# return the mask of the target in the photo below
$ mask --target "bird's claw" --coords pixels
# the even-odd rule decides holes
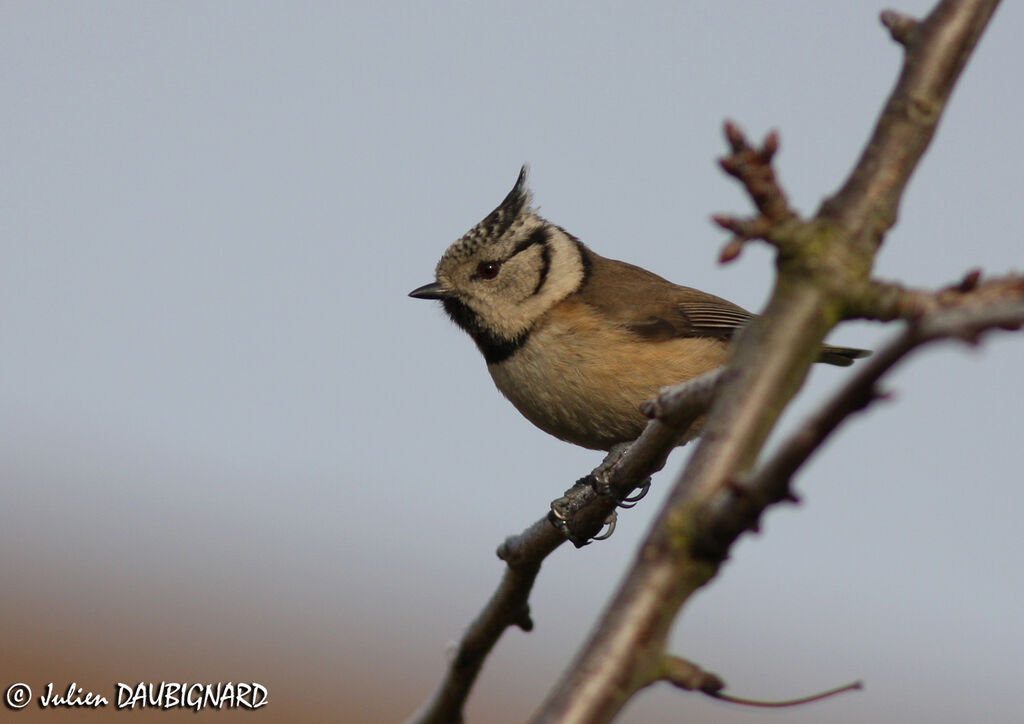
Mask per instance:
[[[633,489],[639,491],[623,497],[619,497],[616,491],[602,474],[588,476],[590,484],[597,494],[611,497],[616,500],[616,504],[618,508],[628,509],[633,507],[649,493],[652,478],[648,477]],[[584,478],[580,482],[588,479]]]
[[[606,540],[612,535],[616,527],[617,521],[617,512],[613,509],[603,523],[607,528],[606,532],[600,533],[597,535],[593,536],[589,542]]]
[[[549,522],[556,527],[563,536],[572,543],[575,547],[580,548],[595,541],[605,540],[610,537],[616,528],[617,520],[617,514],[613,509],[609,514],[604,523],[606,530],[588,539],[578,537],[573,533],[568,524],[567,519],[563,517],[562,513],[557,507],[553,506],[548,516]]]
[[[628,509],[632,508],[648,494],[651,486],[651,479],[649,476],[634,490],[639,491],[622,498],[617,504],[619,508]]]
[[[613,534],[617,523],[617,514],[615,510],[611,511],[605,520],[601,532],[590,538],[584,538],[576,535],[570,528],[569,519],[575,514],[580,501],[571,494],[581,486],[588,486],[599,495],[611,497],[619,508],[627,509],[635,506],[649,492],[651,481],[649,477],[633,488],[636,492],[621,498],[602,473],[588,475],[578,480],[571,490],[567,491],[565,496],[552,502],[548,516],[548,520],[563,536],[578,548],[588,544],[593,541],[605,540]]]
[[[553,502],[548,516],[548,521],[568,540],[576,547],[580,548],[590,543],[589,540],[577,537],[571,530],[564,512],[561,507],[557,505],[561,499]]]

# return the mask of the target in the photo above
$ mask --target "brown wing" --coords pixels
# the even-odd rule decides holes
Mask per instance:
[[[587,282],[578,293],[581,299],[601,311],[604,316],[618,321],[626,328],[651,341],[683,337],[708,337],[728,339],[755,316],[731,302],[695,289],[678,286],[648,271],[627,263],[604,258],[583,247],[589,270]],[[825,345],[818,361],[839,366],[849,366],[857,359],[869,356],[870,350]]]
[[[678,337],[705,337],[730,338],[736,330],[752,319],[753,315],[731,302],[695,289],[678,286],[642,268],[623,262],[604,258],[585,248],[585,254],[589,263],[589,275],[586,283],[578,293],[582,300],[637,334],[653,341]]]

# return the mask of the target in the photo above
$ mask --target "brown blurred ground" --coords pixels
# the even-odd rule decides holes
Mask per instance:
[[[404,720],[417,696],[415,692],[396,696],[395,683],[376,659],[358,657],[359,641],[351,649],[340,642],[332,653],[330,645],[312,650],[307,640],[297,639],[292,649],[271,631],[247,630],[244,623],[219,628],[209,626],[231,612],[211,612],[206,621],[185,622],[177,620],[173,609],[153,610],[152,626],[138,625],[147,618],[145,611],[129,617],[117,612],[113,601],[109,611],[80,609],[64,589],[62,599],[39,600],[19,595],[7,585],[0,606],[3,642],[0,658],[0,685],[5,692],[13,682],[25,682],[33,688],[33,702],[21,710],[0,709],[0,720],[27,724],[31,722],[179,721],[242,722],[260,721],[319,722],[387,722]],[[268,688],[268,704],[257,710],[133,710],[116,708],[116,681],[134,685],[141,681],[158,683],[162,681],[215,683],[232,681],[259,682]],[[98,710],[86,707],[41,709],[36,702],[51,680],[57,693],[65,691],[70,681],[111,701]]]

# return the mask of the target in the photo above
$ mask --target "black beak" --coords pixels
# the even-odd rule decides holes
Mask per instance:
[[[450,296],[450,292],[444,286],[437,282],[433,282],[417,288],[410,292],[408,296],[419,299],[436,300],[443,299]]]

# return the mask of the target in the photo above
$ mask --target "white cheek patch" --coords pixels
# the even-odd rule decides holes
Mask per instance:
[[[548,238],[545,242],[548,254],[546,274],[542,274],[541,250],[523,252],[535,255],[528,268],[522,269],[514,282],[504,289],[496,288],[494,298],[474,300],[470,304],[500,335],[511,339],[525,332],[542,316],[556,304],[578,289],[584,277],[584,269],[581,253],[575,242],[559,229],[550,226]]]
[[[543,305],[541,313],[579,289],[584,277],[585,270],[581,252],[576,242],[559,229],[552,228],[548,244],[550,252],[550,265],[545,283],[532,300],[527,300],[527,304]]]

